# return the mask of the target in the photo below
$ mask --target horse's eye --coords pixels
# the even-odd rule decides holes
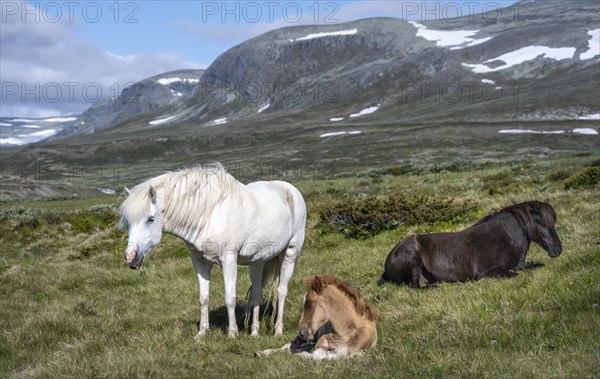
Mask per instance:
[[[305,308],[308,309],[310,309],[312,307],[312,303],[310,302],[306,302],[305,304]]]
[[[150,216],[147,221],[149,223],[151,223],[155,221],[155,217],[154,216]]]

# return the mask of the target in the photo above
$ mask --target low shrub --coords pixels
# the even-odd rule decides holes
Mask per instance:
[[[118,213],[115,207],[103,205],[89,208],[84,210],[68,211],[39,210],[18,208],[14,209],[7,209],[0,211],[0,239],[5,242],[22,243],[28,244],[34,242],[46,234],[50,234],[57,233],[64,234],[65,232],[63,225],[69,225],[69,229],[74,233],[89,233],[110,227],[118,222]]]
[[[582,172],[571,177],[565,180],[565,190],[574,189],[578,189],[584,187],[590,187],[596,185],[600,182],[600,167],[593,166],[588,168]]]
[[[473,209],[472,205],[462,202],[458,203],[451,199],[439,199],[426,196],[408,196],[402,193],[396,193],[389,195],[346,198],[338,200],[322,206],[318,211],[320,223],[334,231],[342,233],[349,238],[368,238],[386,230],[391,230],[403,224],[409,225],[428,224],[444,221],[449,221],[458,218]]]

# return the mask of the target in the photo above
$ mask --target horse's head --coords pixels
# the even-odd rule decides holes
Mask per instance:
[[[326,329],[330,327],[329,318],[329,307],[323,294],[328,285],[326,281],[322,281],[319,276],[311,276],[305,280],[308,290],[304,299],[304,307],[298,327],[298,335],[300,339],[309,342],[315,342],[319,337],[327,332]]]
[[[158,204],[156,191],[151,185],[145,189],[135,189],[132,191],[125,189],[129,196],[123,203],[120,208],[121,214],[121,227],[128,230],[129,237],[128,241],[128,245],[125,251],[125,259],[130,268],[137,269],[141,267],[144,257],[147,255],[151,248],[160,242],[162,234],[162,222]]]
[[[550,257],[554,258],[560,255],[562,251],[562,243],[555,229],[556,217],[556,213],[550,204],[546,202],[532,202],[531,211],[531,221],[527,226],[527,232],[530,239],[538,244],[547,251]]]

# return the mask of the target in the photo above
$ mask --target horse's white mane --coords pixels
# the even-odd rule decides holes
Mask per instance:
[[[238,183],[224,168],[219,162],[167,173],[148,180],[132,188],[130,194],[120,207],[121,219],[121,226],[125,227],[130,223],[136,222],[147,216],[150,206],[149,189],[151,185],[156,190],[162,190],[164,194],[164,203],[161,210],[164,222],[163,226],[166,231],[176,234],[187,233],[197,231],[205,225],[213,209],[227,197],[237,193]]]

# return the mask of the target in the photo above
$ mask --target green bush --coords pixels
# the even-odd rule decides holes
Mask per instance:
[[[14,209],[7,209],[0,211],[0,240],[7,242],[28,244],[34,242],[46,234],[65,233],[65,229],[62,224],[69,224],[68,229],[75,233],[90,233],[102,229],[107,229],[118,222],[118,213],[114,206],[107,206],[103,205],[89,208],[84,210],[68,211],[39,210],[18,208]]]
[[[453,200],[449,199],[442,200],[425,196],[408,196],[402,193],[396,193],[390,195],[346,198],[324,205],[318,211],[320,223],[337,232],[343,233],[347,238],[368,238],[386,230],[391,230],[403,224],[409,225],[428,224],[444,221],[450,221],[459,217],[471,210],[472,206],[465,203],[457,203]]]
[[[565,182],[565,190],[576,189],[584,187],[594,186],[600,182],[600,167],[590,167],[582,172],[569,178]]]

